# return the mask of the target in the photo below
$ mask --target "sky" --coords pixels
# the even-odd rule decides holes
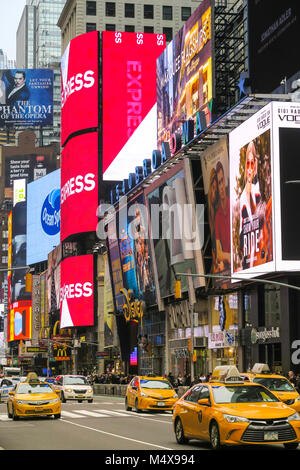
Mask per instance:
[[[0,47],[7,55],[9,59],[16,59],[16,34],[17,30],[22,14],[24,7],[26,4],[26,0],[0,0]]]

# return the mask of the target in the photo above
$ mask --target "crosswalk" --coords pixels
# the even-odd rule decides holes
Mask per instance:
[[[138,415],[134,412],[122,411],[114,411],[106,409],[94,409],[90,410],[82,409],[72,409],[70,410],[62,410],[61,415],[62,419],[64,418],[68,419],[73,418],[71,419],[90,418],[88,417],[97,418],[122,418],[135,417]],[[11,421],[6,414],[0,414],[0,421],[4,422],[7,421]],[[168,416],[168,413],[155,413],[155,416]],[[138,417],[139,416],[149,414],[145,412],[146,413],[139,413]]]

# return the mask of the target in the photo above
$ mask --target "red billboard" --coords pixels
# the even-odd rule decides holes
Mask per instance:
[[[93,132],[77,136],[71,139],[63,149],[61,157],[61,242],[73,234],[82,233],[96,230],[98,221],[96,213],[98,202],[98,136],[97,132]]]
[[[134,170],[135,166],[142,166],[144,158],[151,158],[152,152],[156,147],[157,141],[157,111],[156,104],[157,100],[156,83],[156,61],[165,48],[165,35],[158,34],[129,33],[106,31],[102,33],[103,81],[103,180],[121,180],[128,177],[128,169]]]
[[[12,304],[8,313],[7,322],[7,338],[8,342],[18,340],[26,340],[31,339],[32,323],[32,301],[19,301]]]
[[[94,311],[93,268],[93,255],[85,255],[66,258],[61,263],[61,281],[60,304],[60,327],[65,328],[81,326],[90,326],[94,324]]]
[[[98,32],[94,31],[76,37],[70,41],[63,55],[61,62],[61,144],[64,145],[68,137],[75,132],[85,129],[98,127],[98,57]]]

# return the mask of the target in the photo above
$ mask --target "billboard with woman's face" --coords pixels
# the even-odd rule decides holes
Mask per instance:
[[[232,274],[236,273],[249,275],[267,272],[274,268],[272,213],[272,171],[271,148],[271,108],[267,106],[261,111],[241,125],[230,134],[230,169],[231,191],[231,229],[232,251]]]

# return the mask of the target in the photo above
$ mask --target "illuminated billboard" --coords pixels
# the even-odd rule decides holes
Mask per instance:
[[[0,127],[4,127],[8,124],[12,124],[26,126],[53,126],[53,70],[49,69],[9,69],[7,70],[0,70]]]
[[[31,301],[19,301],[11,304],[10,310],[8,314],[7,325],[8,341],[23,340],[31,339],[32,319],[32,314]]]
[[[27,185],[27,246],[26,261],[28,265],[47,260],[49,252],[60,243],[60,170],[56,170],[48,175],[33,182]]]
[[[84,255],[82,256],[76,256],[64,259],[61,263],[61,280],[60,303],[60,328],[65,328],[81,326],[90,326],[94,325],[94,274],[93,255]]]
[[[172,134],[182,127],[182,122],[195,117],[198,111],[204,111],[207,125],[211,120],[211,110],[213,94],[212,63],[212,13],[210,0],[203,0],[200,5],[194,12],[169,44],[157,61],[157,95],[158,147],[163,142],[169,142]]]
[[[128,177],[128,169],[143,165],[144,158],[151,158],[152,151],[156,148],[157,138],[157,111],[156,104],[157,100],[156,85],[156,61],[165,48],[165,36],[156,34],[130,33],[103,31],[102,36],[103,100],[103,176],[104,180],[122,180]]]
[[[76,136],[69,141],[62,151],[61,160],[61,241],[74,234],[92,231],[96,230],[98,221],[97,217],[98,195],[98,133],[94,132]]]
[[[99,110],[98,95],[99,91],[98,76],[98,68],[99,64],[98,49],[99,34],[96,30],[88,33],[77,36],[70,41],[63,55],[61,63],[61,144],[64,145],[67,139],[73,134],[79,131],[98,127],[98,114]]]
[[[231,250],[230,227],[229,172],[229,161],[227,137],[221,139],[216,143],[208,147],[201,155],[201,163],[204,187],[205,194],[207,198],[208,208],[208,218],[211,237],[212,263],[212,272],[221,276],[231,276]],[[225,282],[220,279],[214,281],[219,284]]]

